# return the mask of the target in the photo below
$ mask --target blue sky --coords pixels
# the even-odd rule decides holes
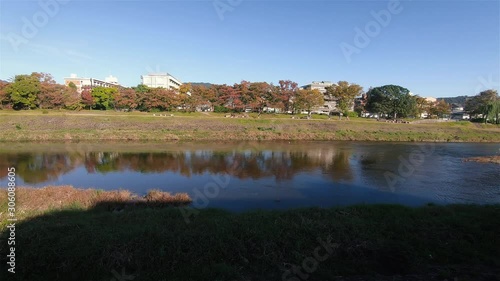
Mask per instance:
[[[0,79],[6,80],[15,75],[34,72],[49,72],[60,82],[71,73],[101,79],[109,75],[116,76],[123,85],[132,86],[140,84],[140,75],[150,72],[168,72],[183,81],[233,84],[242,80],[276,82],[281,79],[290,79],[302,85],[319,80],[339,81],[344,80],[362,85],[366,90],[371,86],[397,84],[425,97],[441,97],[474,94],[487,88],[499,89],[500,73],[500,1],[400,1],[397,14],[388,10],[389,1],[267,1],[245,0],[167,1],[107,1],[67,0],[54,6],[54,0],[31,1],[21,0],[1,0],[0,7]],[[363,31],[372,26],[368,44],[355,44],[356,27]],[[387,11],[392,18],[383,26],[375,21],[373,12]],[[342,44],[357,48],[348,61],[341,47]],[[52,3],[49,15],[39,3]],[[28,28],[31,23],[36,27],[35,31]],[[214,3],[221,9],[217,12]]]

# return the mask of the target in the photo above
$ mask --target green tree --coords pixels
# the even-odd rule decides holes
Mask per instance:
[[[40,81],[36,76],[32,75],[16,75],[13,82],[6,87],[5,90],[11,101],[14,109],[32,109],[36,108],[36,104],[37,96],[40,91]]]
[[[409,90],[400,86],[394,85],[384,85],[386,86],[376,87],[370,90],[367,94],[368,98],[367,103],[367,107],[368,111],[381,114],[386,114],[394,118],[401,117],[406,117],[415,113],[416,102],[414,97],[409,94]]]
[[[363,89],[360,85],[355,84],[351,84],[345,81],[339,81],[338,83],[332,86],[326,88],[327,94],[337,99],[337,108],[342,112],[347,115],[347,112],[353,107],[355,98],[362,93]]]
[[[482,92],[471,98],[466,101],[465,107],[465,111],[473,115],[480,115],[482,119],[483,117],[485,124],[488,119],[494,120],[498,125],[499,105],[500,99],[496,90],[491,89]]]
[[[94,103],[94,108],[104,110],[113,108],[115,95],[117,92],[117,88],[96,87],[97,88],[93,88],[91,93]]]
[[[312,108],[316,107],[321,106],[324,104],[324,99],[323,95],[320,91],[316,89],[312,90],[307,90],[302,89],[298,90],[295,96],[294,105],[294,109],[299,110],[306,110],[310,116]]]

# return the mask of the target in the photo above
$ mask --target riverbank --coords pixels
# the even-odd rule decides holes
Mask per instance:
[[[115,202],[116,198],[91,207],[75,203],[62,193],[44,197],[42,193],[36,196],[50,208],[32,210],[37,215],[30,215],[29,207],[23,217],[16,222],[16,275],[10,274],[5,269],[0,273],[1,279],[16,280],[108,280],[120,277],[125,280],[364,280],[497,280],[500,276],[500,250],[497,237],[500,232],[500,205],[454,205],[411,208],[394,205],[364,205],[324,209],[317,208],[282,211],[255,211],[237,214],[213,209],[199,209],[186,221],[184,213],[194,211],[188,208],[175,208],[156,205],[138,208],[109,209],[102,206]],[[1,234],[0,252],[7,253],[6,226],[7,201],[4,193],[0,198]],[[30,201],[23,200],[27,194],[20,192],[17,196],[20,210]],[[4,253],[0,258],[2,265],[8,261]]]
[[[256,114],[250,114],[248,118],[225,118],[223,114],[211,113],[174,113],[172,117],[168,114],[159,114],[136,112],[130,113],[102,111],[10,111],[2,110],[0,114],[0,142],[16,141],[174,141],[208,141],[261,140],[347,140],[370,141],[463,142],[500,142],[500,126],[465,122],[445,122],[430,124],[406,124],[378,122],[372,119],[354,118],[347,120],[329,119],[325,116],[313,115],[313,119],[293,119],[288,115],[263,114],[258,118]]]

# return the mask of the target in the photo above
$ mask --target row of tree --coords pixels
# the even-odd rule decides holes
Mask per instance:
[[[360,85],[343,81],[326,88],[325,95],[317,90],[299,88],[297,83],[289,80],[281,80],[275,85],[264,82],[251,82],[245,81],[232,85],[199,85],[183,84],[178,91],[161,88],[149,88],[145,85],[129,88],[106,88],[102,87],[86,88],[80,93],[72,82],[67,86],[56,83],[50,74],[34,72],[30,75],[18,75],[10,82],[0,82],[0,104],[2,108],[29,109],[41,108],[46,109],[63,108],[75,110],[86,109],[96,109],[103,110],[110,109],[130,111],[134,110],[147,111],[170,111],[177,110],[190,111],[211,109],[220,112],[240,112],[248,109],[260,113],[266,109],[295,113],[303,111],[311,111],[324,105],[326,100],[335,102],[336,106],[334,110],[345,114],[352,109],[360,114],[369,112],[394,118],[405,117],[420,117],[424,113],[440,117],[450,113],[452,107],[443,100],[429,102],[424,98],[410,94],[408,89],[395,85],[387,85],[370,89],[365,93]],[[500,110],[498,93],[493,90],[488,90],[468,99],[464,109],[471,114],[483,116],[487,119],[496,120]]]

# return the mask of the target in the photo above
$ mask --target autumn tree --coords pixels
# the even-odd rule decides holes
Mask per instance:
[[[310,116],[312,108],[316,107],[321,106],[324,104],[324,97],[322,93],[318,90],[316,89],[312,90],[306,89],[301,89],[297,91],[294,101],[294,108],[298,110],[306,110]]]
[[[83,87],[81,95],[81,100],[84,107],[85,108],[92,109],[95,103],[93,98],[92,95],[91,88],[89,87]]]
[[[354,105],[354,99],[362,93],[363,89],[360,85],[355,84],[351,84],[345,81],[339,81],[338,83],[326,88],[327,92],[326,93],[336,99],[337,107],[340,111],[347,115],[347,113]]]
[[[273,103],[274,101],[274,97],[272,93],[271,85],[265,82],[254,82],[249,85],[248,92],[246,100],[248,101],[247,105],[255,111],[257,111],[260,115],[265,107]]]
[[[117,109],[123,109],[129,111],[131,111],[137,108],[139,104],[138,103],[138,96],[137,92],[133,89],[129,88],[123,88],[125,89],[120,89],[115,96],[115,105]]]
[[[6,89],[6,88],[9,84],[9,83],[2,81],[0,81],[0,109],[2,109],[7,106],[8,106],[11,101],[10,100],[10,96],[7,94]]]
[[[179,102],[177,94],[173,90],[169,90],[162,88],[154,88],[149,90],[149,92],[143,93],[141,96],[141,102],[144,109],[149,111],[153,110],[166,111],[171,110],[178,106],[179,106]]]
[[[431,115],[435,115],[442,118],[445,114],[446,115],[451,113],[451,108],[449,104],[445,102],[446,101],[442,99],[430,104],[429,108],[429,112]]]
[[[419,118],[421,117],[423,113],[430,113],[430,109],[431,103],[428,102],[427,99],[419,96],[415,96],[415,116]]]
[[[280,80],[279,83],[279,92],[278,90],[279,95],[278,97],[281,104],[281,108],[286,112],[287,112],[291,111],[292,101],[295,96],[295,95],[298,90],[298,84],[289,80]]]

